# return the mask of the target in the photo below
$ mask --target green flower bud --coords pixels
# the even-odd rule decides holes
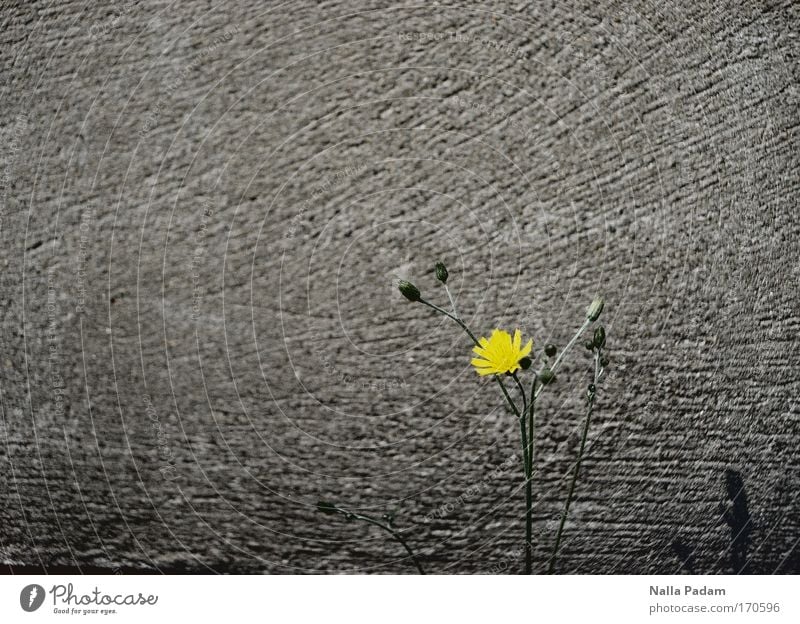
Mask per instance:
[[[557,354],[557,349],[555,345],[551,343],[547,343],[549,344],[546,344],[544,350],[545,350],[545,354],[549,357],[553,357]]]
[[[449,274],[444,264],[438,261],[435,266],[435,271],[436,277],[441,283],[446,283],[449,276]]]
[[[604,328],[601,326],[596,328],[594,333],[593,340],[593,346],[597,348],[601,348],[605,345],[606,337]]]
[[[602,359],[601,357],[600,363],[603,368],[607,367],[609,363],[609,361],[608,357],[603,357]]]
[[[528,370],[531,366],[532,362],[531,358],[526,356],[520,359],[519,362],[520,367],[524,370]]]
[[[584,344],[585,348],[590,351],[591,351],[595,348],[594,347],[593,341],[585,341]]]
[[[592,302],[588,308],[586,314],[589,321],[593,322],[597,320],[600,316],[603,310],[604,306],[604,300],[600,297],[596,297]]]
[[[551,383],[555,380],[555,375],[550,368],[544,368],[539,376],[540,381],[543,385],[547,385]]]
[[[405,280],[400,280],[398,283],[398,288],[400,291],[409,301],[416,302],[420,300],[421,296],[419,289],[411,283]]]

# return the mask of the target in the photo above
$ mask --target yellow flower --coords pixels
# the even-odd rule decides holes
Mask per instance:
[[[521,347],[522,336],[520,330],[516,328],[513,339],[507,331],[494,329],[489,339],[481,337],[479,341],[480,346],[475,346],[472,351],[480,357],[472,359],[471,363],[475,368],[479,375],[501,374],[515,371],[520,368],[519,360],[531,353],[533,340],[529,340],[525,346]]]

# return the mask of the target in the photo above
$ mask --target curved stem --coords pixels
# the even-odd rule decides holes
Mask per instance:
[[[570,341],[558,355],[551,368],[550,368],[553,373],[558,369],[564,357],[572,348],[583,333],[592,322],[587,318]],[[545,386],[541,385],[535,395],[534,399],[544,390]]]
[[[330,509],[348,518],[354,518],[368,523],[378,527],[386,531],[398,542],[402,545],[411,558],[420,574],[424,575],[426,574],[417,557],[408,544],[397,531],[388,524],[380,521],[374,518],[344,509],[337,506],[331,506]]]
[[[595,392],[590,392],[588,396],[588,401],[587,414],[582,433],[578,457],[574,467],[572,478],[569,488],[564,510],[560,520],[554,549],[550,559],[548,570],[548,574],[552,574],[554,570],[556,558],[558,553],[565,523],[569,511],[581,464],[583,458],[588,431],[593,412],[595,396]],[[600,359],[600,349],[595,350],[595,370],[593,380],[593,384],[597,383],[601,374]]]
[[[419,302],[446,316],[458,324],[462,329],[470,338],[476,346],[480,346],[480,344],[475,336],[466,324],[456,315],[451,313],[421,298],[420,297]],[[512,400],[502,379],[497,375],[493,376],[499,385],[506,399],[517,418],[520,418],[520,412],[513,400]]]
[[[478,341],[474,335],[463,321],[454,313],[452,314],[440,307],[425,300],[420,297],[419,302],[446,316],[456,322],[467,334],[476,345],[480,346]]]
[[[444,288],[449,300],[450,300],[451,305],[453,312],[453,314],[457,317],[459,316],[457,312],[454,300],[448,287],[446,283],[443,283]]]

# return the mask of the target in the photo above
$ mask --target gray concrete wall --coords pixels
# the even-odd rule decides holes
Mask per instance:
[[[469,344],[456,328],[403,301],[390,284],[396,277],[411,277],[434,301],[445,301],[431,274],[434,261],[446,261],[459,305],[477,332],[518,325],[540,345],[568,340],[594,292],[604,293],[611,367],[600,391],[585,469],[566,529],[560,572],[796,572],[800,568],[798,496],[800,215],[798,211],[798,5],[788,2],[681,2],[662,2],[358,3],[189,2],[10,4],[2,9],[2,320],[0,466],[0,562],[17,566],[82,566],[84,570],[411,572],[402,550],[377,531],[315,513],[314,503],[324,497],[376,515],[392,509],[429,570],[441,573],[520,571],[523,509],[517,427],[491,385],[469,370]],[[590,360],[577,350],[541,403],[534,504],[536,570],[544,570],[577,442]]]

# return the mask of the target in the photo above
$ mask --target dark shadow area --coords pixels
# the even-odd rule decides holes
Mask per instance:
[[[680,562],[681,569],[690,574],[696,574],[695,567],[694,549],[685,544],[681,539],[675,539],[670,546]]]
[[[752,520],[749,513],[746,493],[743,481],[740,473],[731,469],[726,469],[725,474],[726,491],[730,502],[721,508],[723,519],[731,529],[730,558],[733,574],[751,574],[750,566],[747,555],[752,529]]]

